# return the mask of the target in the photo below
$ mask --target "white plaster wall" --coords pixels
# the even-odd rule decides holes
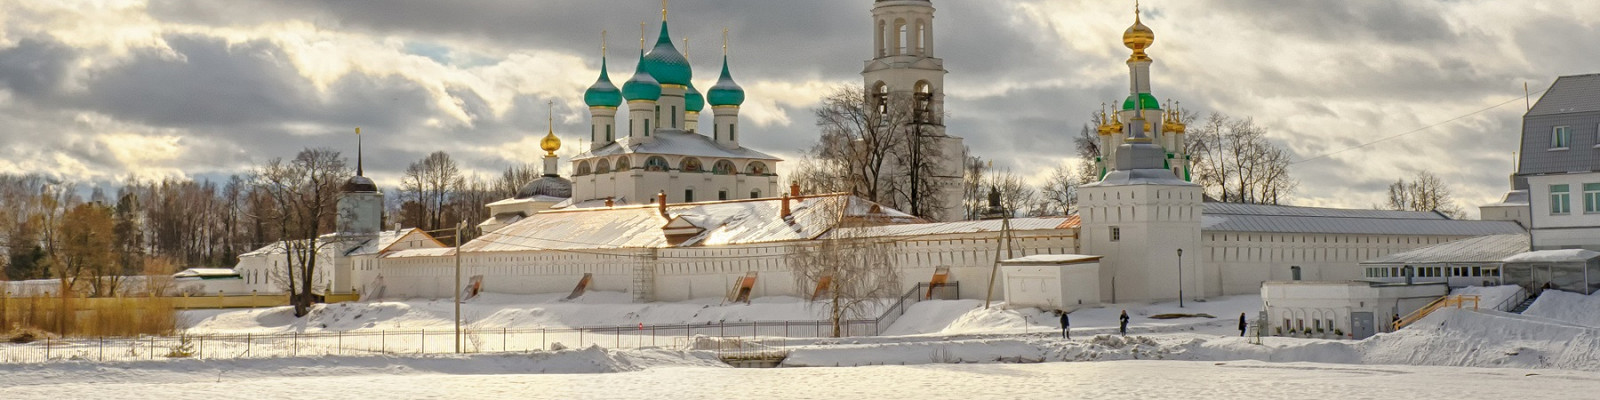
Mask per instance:
[[[1291,266],[1299,266],[1302,270],[1302,280],[1320,281],[1365,279],[1365,269],[1358,263],[1391,254],[1465,238],[1468,236],[1339,235],[1329,234],[1299,234],[1205,231],[1204,236],[1205,250],[1202,255],[1206,261],[1208,273],[1220,277],[1204,289],[1211,295],[1233,295],[1259,292],[1261,283],[1269,281],[1287,281],[1292,279]]]
[[[1100,275],[1102,300],[1108,302],[1147,301],[1176,299],[1179,293],[1180,267],[1177,250],[1184,249],[1181,270],[1184,296],[1191,298],[1202,298],[1208,294],[1203,290],[1218,278],[1213,269],[1207,268],[1204,257],[1196,253],[1202,251],[1200,224],[1200,188],[1196,186],[1130,185],[1085,187],[1080,189],[1080,216],[1083,222],[1080,236],[1084,243],[1082,253],[1104,256]],[[1120,240],[1112,241],[1112,226],[1120,230]]]
[[[1534,249],[1538,250],[1580,247],[1600,251],[1600,213],[1587,213],[1584,209],[1584,184],[1600,183],[1600,173],[1583,173],[1537,176],[1528,176],[1532,222],[1531,238]],[[1550,185],[1567,184],[1568,188],[1570,214],[1552,214],[1552,203]]]

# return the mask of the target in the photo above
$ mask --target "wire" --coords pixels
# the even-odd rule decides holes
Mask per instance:
[[[1289,163],[1289,165],[1295,165],[1325,158],[1348,151],[1367,147],[1374,144],[1421,132],[1427,130],[1495,109],[1499,108],[1518,100],[1518,98],[1514,98],[1504,102],[1446,120],[1409,131],[1389,136],[1354,146]],[[1529,96],[1540,95],[1549,89],[1536,92],[1530,94],[1520,99],[1525,99]]]

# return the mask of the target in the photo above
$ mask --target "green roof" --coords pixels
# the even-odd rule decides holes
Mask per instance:
[[[622,90],[623,96],[630,101],[635,100],[644,100],[655,101],[659,99],[662,89],[658,81],[656,81],[646,69],[642,49],[641,52],[640,62],[636,70],[634,77],[625,83]]]
[[[692,70],[686,58],[676,50],[668,31],[668,24],[663,20],[658,41],[650,53],[644,56],[645,69],[662,85],[680,85],[685,86],[689,85],[692,79]]]
[[[607,62],[604,57],[602,60],[602,71],[597,82],[586,91],[584,96],[586,104],[591,107],[610,107],[614,108],[620,106],[623,101],[622,93],[611,81],[608,74]]]
[[[1139,93],[1138,96],[1142,101],[1142,109],[1148,109],[1159,110],[1161,107],[1159,100],[1150,93]],[[1135,110],[1134,97],[1130,95],[1125,101],[1122,108],[1124,110]]]
[[[741,86],[736,84],[731,76],[727,56],[724,56],[724,61],[720,79],[707,93],[707,100],[713,106],[741,106],[745,98],[745,93]]]
[[[691,84],[687,86],[685,97],[686,104],[685,111],[690,112],[699,112],[703,111],[706,103],[704,96]]]

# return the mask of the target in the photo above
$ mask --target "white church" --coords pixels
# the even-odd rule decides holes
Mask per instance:
[[[929,221],[846,194],[806,193],[780,186],[776,158],[740,144],[740,138],[762,133],[740,128],[738,113],[745,94],[733,80],[726,51],[721,75],[703,97],[697,89],[687,60],[673,45],[664,16],[655,48],[641,54],[634,75],[619,88],[611,82],[604,55],[599,79],[584,95],[592,120],[589,148],[571,161],[573,176],[558,177],[554,152],[561,146],[552,131],[544,140],[546,176],[510,199],[490,205],[494,217],[480,225],[486,233],[455,251],[415,230],[382,231],[380,214],[340,212],[340,232],[324,238],[345,243],[330,251],[326,290],[360,293],[364,299],[451,297],[457,256],[476,289],[509,294],[569,293],[576,288],[630,293],[635,301],[678,301],[726,296],[736,285],[748,288],[750,296],[810,297],[818,282],[800,282],[788,264],[793,250],[845,235],[873,237],[893,247],[893,263],[906,287],[942,279],[960,286],[960,298],[983,298],[997,260],[1047,254],[1098,257],[1098,267],[1072,275],[1093,281],[1100,302],[1133,302],[1165,300],[1259,293],[1262,283],[1277,280],[1352,280],[1365,278],[1361,262],[1426,246],[1488,235],[1527,233],[1518,222],[1454,220],[1438,213],[1207,203],[1192,178],[1182,145],[1185,127],[1155,100],[1150,81],[1155,33],[1137,17],[1123,37],[1129,50],[1129,97],[1099,131],[1103,157],[1096,161],[1102,179],[1081,189],[1078,216],[974,221]],[[926,0],[877,0],[872,3],[871,55],[862,74],[865,92],[923,94],[928,108],[943,109],[945,69],[934,53],[934,4]],[[260,293],[280,291],[267,276],[284,258],[270,247],[242,256],[237,268]],[[954,189],[941,199],[951,209],[960,208],[960,167],[965,150],[944,153]],[[382,204],[375,187],[352,185],[347,202]],[[943,133],[943,121],[928,121],[944,147],[961,149],[961,138]],[[1004,223],[1013,230],[1009,253],[999,246]],[[706,103],[713,109],[710,130],[700,124]],[[626,103],[627,125],[619,130],[617,117]],[[840,224],[873,226],[846,231]]]

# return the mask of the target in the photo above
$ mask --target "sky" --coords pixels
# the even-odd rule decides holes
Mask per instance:
[[[367,175],[394,187],[406,166],[437,150],[447,151],[469,171],[489,176],[513,164],[539,162],[539,141],[550,127],[565,141],[561,156],[574,156],[590,130],[582,93],[598,77],[602,31],[609,31],[611,77],[619,86],[635,68],[638,24],[647,22],[652,44],[661,19],[659,1],[647,0],[0,0],[0,171],[39,173],[88,185],[114,185],[125,177],[219,179],[310,146],[355,153],[354,127],[362,127]],[[1302,183],[1288,201],[1295,205],[1368,208],[1383,201],[1387,184],[1425,169],[1443,178],[1469,213],[1504,194],[1518,142],[1525,84],[1537,95],[1559,76],[1600,72],[1600,2],[1581,0],[1519,1],[1487,0],[1152,0],[1143,2],[1143,22],[1157,33],[1151,54],[1154,94],[1196,112],[1252,118],[1297,160],[1290,172]],[[970,152],[1038,182],[1076,154],[1071,139],[1103,103],[1126,97],[1128,52],[1119,37],[1134,19],[1132,0],[935,0],[935,53],[945,60],[948,132],[965,138]],[[719,72],[722,30],[729,29],[732,75],[746,88],[743,145],[794,160],[819,137],[812,110],[823,95],[841,86],[861,86],[860,71],[872,48],[870,0],[675,0],[669,4],[673,36],[688,39],[697,87],[710,87]]]

